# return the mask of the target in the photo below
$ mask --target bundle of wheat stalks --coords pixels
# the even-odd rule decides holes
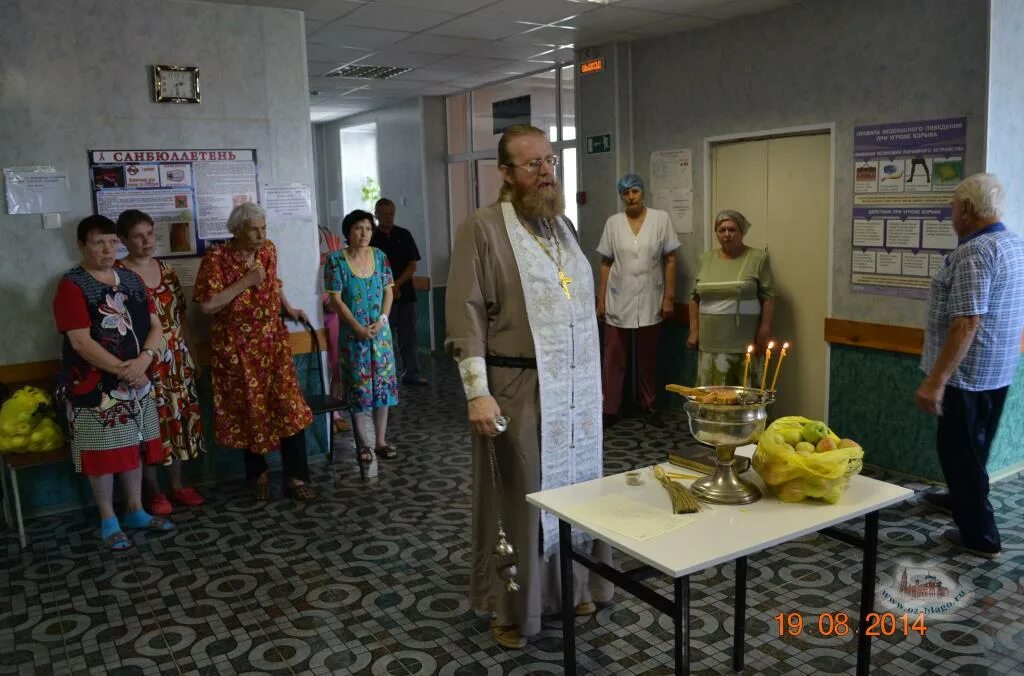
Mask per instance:
[[[673,509],[673,513],[677,514],[694,513],[700,511],[700,503],[690,489],[672,480],[667,474],[663,468],[655,465],[652,469],[654,475],[663,486],[669,494]]]

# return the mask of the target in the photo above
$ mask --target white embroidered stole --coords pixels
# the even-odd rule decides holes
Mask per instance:
[[[520,275],[538,366],[541,431],[541,489],[546,490],[598,478],[603,475],[602,438],[602,393],[598,337],[595,313],[592,269],[566,223],[562,218],[552,227],[561,251],[563,270],[572,280],[569,286],[571,298],[567,298],[559,282],[556,247],[554,241],[545,241],[550,257],[520,221],[511,203],[505,200],[502,204],[503,216]],[[544,559],[557,551],[558,539],[557,516],[541,512]],[[574,542],[589,539],[574,533]]]

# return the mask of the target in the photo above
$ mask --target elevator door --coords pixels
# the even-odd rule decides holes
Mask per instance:
[[[787,339],[793,346],[783,362],[777,388],[777,399],[770,411],[771,417],[799,415],[826,420],[828,388],[828,346],[824,339],[824,322],[828,309],[830,262],[829,249],[831,151],[830,134],[824,133],[715,144],[711,149],[712,203],[713,214],[723,209],[734,209],[742,212],[753,225],[743,240],[749,246],[768,250],[776,285],[776,307],[772,333],[777,343]],[[772,379],[779,350],[777,345],[767,379]],[[708,235],[716,247],[717,243],[710,227]]]

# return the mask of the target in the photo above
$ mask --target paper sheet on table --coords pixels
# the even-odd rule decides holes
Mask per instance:
[[[565,511],[575,520],[641,541],[652,539],[693,522],[694,518],[672,513],[669,507],[662,509],[616,494],[612,494],[584,503],[577,505]]]

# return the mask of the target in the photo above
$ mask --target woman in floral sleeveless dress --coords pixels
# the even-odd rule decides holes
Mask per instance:
[[[118,234],[130,254],[117,265],[131,270],[141,277],[154,298],[165,341],[162,357],[154,366],[157,401],[164,452],[162,463],[166,468],[170,491],[168,496],[161,491],[157,475],[157,464],[144,465],[144,478],[147,497],[146,506],[150,513],[164,516],[173,512],[172,502],[188,506],[197,506],[204,503],[204,497],[194,489],[182,485],[182,464],[205,452],[199,402],[196,390],[196,369],[188,345],[185,297],[175,271],[154,257],[156,242],[153,219],[147,214],[133,209],[122,212],[117,221]]]

